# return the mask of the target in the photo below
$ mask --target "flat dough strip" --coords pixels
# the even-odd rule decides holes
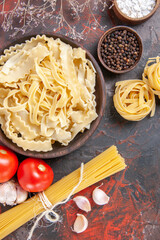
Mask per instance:
[[[31,49],[28,56],[25,61],[20,63],[17,68],[12,70],[6,75],[2,72],[0,72],[0,78],[2,83],[6,82],[10,83],[11,82],[16,82],[21,78],[25,78],[23,77],[27,74],[29,74],[30,70],[33,69],[35,58],[39,58],[38,59],[39,62],[46,57],[49,53],[47,48],[39,43],[36,48]]]
[[[22,137],[26,138],[28,140],[34,140],[37,136],[38,138],[39,134],[32,130],[30,126],[26,125],[26,122],[22,120],[20,116],[16,114],[12,114],[11,119],[13,125],[17,131],[21,133]]]

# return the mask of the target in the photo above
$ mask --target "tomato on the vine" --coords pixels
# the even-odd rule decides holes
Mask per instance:
[[[17,175],[19,183],[23,189],[29,192],[39,192],[44,190],[50,186],[53,180],[54,176],[54,174],[52,168],[46,163],[43,160],[34,158],[27,158],[21,163],[18,169]]]
[[[15,174],[17,170],[18,166],[18,159],[16,155],[17,154],[15,154],[6,147],[2,146],[0,146],[0,183],[6,182],[7,181],[11,179]]]

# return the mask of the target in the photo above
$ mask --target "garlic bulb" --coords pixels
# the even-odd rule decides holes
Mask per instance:
[[[87,229],[88,225],[88,221],[86,217],[82,214],[77,214],[77,217],[74,223],[73,227],[73,231],[77,233],[81,233]]]
[[[89,201],[86,197],[82,196],[78,196],[74,198],[73,199],[73,200],[80,209],[86,212],[92,211],[91,210],[91,206]]]
[[[110,198],[103,190],[99,189],[99,187],[96,187],[93,192],[92,195],[92,197],[94,201],[97,205],[104,205],[108,203]]]
[[[20,203],[25,201],[26,200],[28,196],[28,192],[27,192],[21,188],[19,184],[13,180],[10,180],[10,181],[0,184],[0,203],[2,203],[4,205],[10,205],[12,206]]]

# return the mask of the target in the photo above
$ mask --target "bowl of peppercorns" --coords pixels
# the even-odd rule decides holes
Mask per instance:
[[[118,74],[127,72],[135,68],[139,61],[141,57],[143,48],[141,39],[137,32],[135,31],[131,28],[124,26],[118,26],[110,29],[103,34],[100,39],[98,45],[97,51],[98,57],[102,65],[108,70],[114,73],[118,73]]]

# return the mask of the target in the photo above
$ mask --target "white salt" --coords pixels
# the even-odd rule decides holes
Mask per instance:
[[[140,18],[145,16],[149,14],[154,8],[156,4],[156,0],[116,0],[119,8],[123,13],[129,17],[134,18]]]

